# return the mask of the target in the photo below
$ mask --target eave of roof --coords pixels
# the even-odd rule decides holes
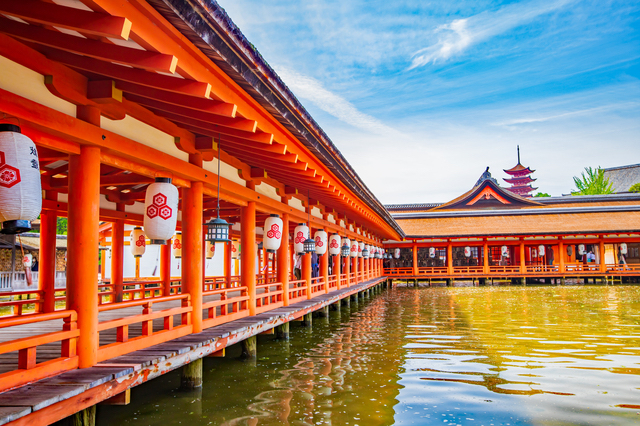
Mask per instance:
[[[322,129],[306,110],[271,67],[267,63],[215,0],[148,0],[153,7],[206,55],[295,136],[352,191],[402,237],[404,232],[381,203],[368,188]]]

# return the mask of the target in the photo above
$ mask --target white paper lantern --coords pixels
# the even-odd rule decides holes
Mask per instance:
[[[240,253],[241,247],[238,240],[232,240],[231,247],[232,259],[237,259],[240,257]]]
[[[23,257],[23,265],[24,267],[29,269],[32,267],[33,263],[33,258],[32,254],[28,253]]]
[[[471,248],[468,246],[467,245],[464,249],[464,256],[466,257],[470,257],[471,255]]]
[[[351,242],[351,246],[350,257],[357,257],[358,255],[358,251],[359,243],[355,240]]]
[[[429,250],[429,257],[431,258],[435,258],[436,251],[434,247],[430,247]]]
[[[503,257],[509,257],[509,247],[505,246],[502,246],[500,249],[500,253],[502,256]]]
[[[329,245],[328,249],[330,255],[338,255],[340,254],[341,244],[342,243],[341,238],[338,234],[332,234],[329,238]]]
[[[621,243],[620,246],[620,250],[621,254],[626,255],[627,253],[627,244],[625,243]]]
[[[18,126],[10,124],[0,124],[0,220],[2,224],[2,234],[18,234],[31,230],[31,222],[39,216],[42,206],[42,194],[41,181],[37,150],[31,139],[21,133]]]
[[[130,246],[131,252],[135,258],[140,258],[145,253],[146,249],[146,237],[142,228],[140,227],[136,227],[131,231],[130,242]]]
[[[215,243],[210,241],[206,241],[205,250],[205,255],[207,259],[210,259],[214,257],[215,251]]]
[[[283,220],[277,215],[270,215],[265,221],[264,226],[263,245],[267,252],[273,253],[277,251],[281,246],[282,238]]]
[[[314,233],[315,247],[316,254],[321,255],[325,254],[327,251],[327,232],[326,232],[322,230],[319,230]]]
[[[304,241],[310,237],[308,225],[307,227],[305,223],[299,223],[299,225],[295,227],[294,232],[294,252],[300,255],[305,253],[304,250]]]
[[[539,245],[538,249],[538,253],[540,257],[545,256],[545,246],[543,245]]]
[[[585,246],[584,244],[580,244],[579,246],[578,244],[578,252],[580,255],[584,255],[585,253]]]
[[[396,259],[400,258],[401,251],[400,248],[396,248],[394,251],[394,256]]]
[[[172,244],[172,248],[173,256],[176,258],[181,258],[182,250],[182,237],[181,233],[176,233],[176,234],[173,238]]]
[[[365,246],[364,242],[359,242],[357,246],[358,251],[357,253],[357,257],[362,257],[362,252]]]
[[[172,237],[176,229],[178,208],[178,189],[171,183],[171,179],[167,178],[156,178],[156,182],[151,184],[147,187],[145,199],[144,229],[147,237],[151,240],[151,244],[163,244]]]

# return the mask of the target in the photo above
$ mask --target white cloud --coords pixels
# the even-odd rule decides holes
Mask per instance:
[[[319,108],[340,120],[352,126],[371,133],[401,135],[398,131],[386,125],[379,120],[358,110],[354,105],[342,97],[326,89],[321,82],[313,78],[303,75],[284,67],[274,67],[278,74],[289,88],[293,91],[296,96],[308,100]]]
[[[439,35],[438,40],[435,44],[415,52],[412,59],[411,69],[439,61],[445,61],[456,55],[460,54],[472,45],[482,42],[528,22],[542,15],[557,10],[574,0],[557,0],[550,2],[532,2],[511,4],[495,12],[484,12],[467,18],[455,20],[447,24],[442,25],[436,28],[435,32]]]

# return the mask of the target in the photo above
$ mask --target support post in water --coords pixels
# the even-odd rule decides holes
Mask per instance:
[[[243,360],[249,360],[257,358],[257,336],[251,336],[241,342],[242,353],[240,358]]]
[[[71,426],[95,426],[96,422],[96,405],[89,407],[76,413],[70,417],[70,422]]]
[[[328,306],[324,306],[317,311],[319,317],[323,318],[329,316],[329,308]]]
[[[312,325],[312,313],[308,313],[303,316],[302,325],[303,326],[307,327],[311,327]]]
[[[346,298],[341,299],[341,303],[348,308],[350,308],[350,297],[346,297]]]
[[[190,363],[183,366],[181,372],[181,384],[180,388],[183,390],[192,390],[198,388],[202,386],[203,372],[203,363],[202,358],[195,360]]]
[[[290,324],[291,323],[287,322],[276,327],[275,331],[276,337],[276,339],[281,340],[289,340],[289,336]]]
[[[335,311],[340,312],[341,304],[341,302],[339,301],[334,303],[330,305],[329,304],[331,312],[332,311]]]

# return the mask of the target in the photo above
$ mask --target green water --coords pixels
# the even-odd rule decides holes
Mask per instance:
[[[256,364],[230,359],[205,359],[204,388],[197,392],[178,392],[179,372],[174,372],[134,389],[129,407],[98,407],[98,425],[394,425],[564,425],[575,424],[616,425],[640,424],[640,286],[565,286],[561,287],[510,287],[402,288],[386,291],[356,307],[332,313],[329,319],[315,318],[311,330],[292,323],[290,342],[276,341],[270,336],[260,336]]]

